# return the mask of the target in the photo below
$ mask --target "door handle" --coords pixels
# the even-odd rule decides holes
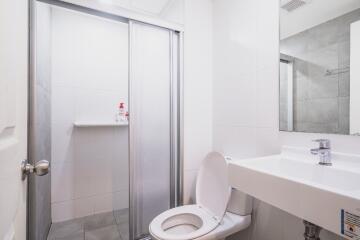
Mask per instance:
[[[21,164],[22,178],[24,181],[28,175],[32,173],[38,176],[42,176],[48,174],[50,165],[49,161],[45,160],[42,160],[35,163],[35,167],[31,164],[27,163],[27,160],[23,160]]]

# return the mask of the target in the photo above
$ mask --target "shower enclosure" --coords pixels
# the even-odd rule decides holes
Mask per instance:
[[[170,30],[130,21],[130,63],[131,67],[130,78],[130,108],[131,112],[130,129],[130,162],[132,199],[131,203],[131,231],[136,238],[147,232],[150,221],[158,214],[176,205],[178,197],[176,188],[177,188],[176,173],[178,169],[177,163],[178,155],[178,139],[179,135],[178,130],[179,115],[178,100],[178,56],[178,34]],[[156,61],[153,60],[156,55]]]
[[[157,21],[152,21],[111,10],[105,10],[99,5],[84,6],[62,1],[31,1],[30,91],[29,160],[32,164],[42,159],[48,160],[52,167],[50,173],[44,177],[32,176],[29,180],[28,223],[28,237],[32,240],[46,239],[51,225],[58,226],[73,224],[72,228],[81,221],[82,230],[74,233],[81,237],[92,233],[87,227],[90,218],[113,210],[114,222],[118,223],[117,214],[124,213],[121,221],[126,221],[120,228],[122,239],[140,239],[148,237],[148,225],[153,218],[160,213],[181,203],[182,193],[181,145],[182,133],[182,29]],[[118,102],[123,102],[127,107],[129,114],[128,120],[117,122],[116,116]]]

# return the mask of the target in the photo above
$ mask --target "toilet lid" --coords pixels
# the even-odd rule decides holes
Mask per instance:
[[[227,169],[227,162],[222,154],[215,152],[210,152],[203,161],[199,174],[197,178],[196,189],[196,201],[198,205],[207,210],[220,222],[224,216],[230,196],[231,190],[228,178]]]

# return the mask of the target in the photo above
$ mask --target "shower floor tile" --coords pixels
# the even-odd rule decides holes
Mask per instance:
[[[96,229],[105,227],[110,225],[114,225],[116,224],[113,212],[106,212],[108,213],[95,214],[97,215],[89,216],[84,218],[84,231],[90,231]]]
[[[57,223],[52,224],[47,240],[52,240],[129,240],[129,214],[128,209],[123,209],[111,212],[103,213],[76,219],[63,222]]]
[[[71,220],[52,224],[52,225],[49,232],[48,240],[67,239],[65,238],[77,236],[80,234],[85,235],[83,234],[84,232],[83,223],[82,219],[73,219],[75,220]]]
[[[122,240],[129,240],[129,213],[128,209],[121,209],[123,210],[118,210],[114,211],[114,215],[117,227],[120,234],[122,238]]]
[[[111,225],[109,226],[103,227],[88,231],[85,231],[85,240],[117,240],[121,239],[119,232],[116,225]]]

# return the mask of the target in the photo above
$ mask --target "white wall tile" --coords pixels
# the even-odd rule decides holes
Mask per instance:
[[[214,32],[214,42],[218,47],[214,47],[214,71],[217,76],[217,72],[221,75],[226,74],[227,76],[236,75],[249,75],[250,72],[255,72],[256,55],[254,50],[256,45],[255,44],[254,39],[256,32],[256,21],[253,21],[256,13],[253,7],[254,1],[244,1],[230,0],[226,1],[226,4],[222,4],[223,1],[217,0],[219,1],[213,1],[214,5],[214,9],[213,14],[214,18],[213,23],[215,31]],[[228,44],[223,44],[225,40]],[[245,4],[248,7],[244,7]]]
[[[58,222],[60,222],[68,220],[73,219],[76,217],[75,212],[75,205],[74,201],[64,201],[66,202],[52,203],[51,207],[52,215],[52,221],[53,223]]]
[[[260,240],[264,239],[268,240],[276,240],[283,239],[283,227],[284,229],[283,220],[283,212],[278,209],[274,208],[267,204],[263,202],[259,202],[255,210],[254,210],[256,214],[256,218],[254,219],[255,223],[255,230],[252,239]]]
[[[75,118],[75,104],[74,104],[76,92],[75,88],[59,85],[61,84],[52,83],[51,96],[51,106],[52,106],[51,110],[52,118],[51,117],[52,124],[59,124],[64,125],[71,124],[74,122]]]
[[[116,210],[129,208],[129,191],[127,190],[123,190],[118,192],[113,193],[113,208]]]
[[[235,158],[245,158],[252,157],[256,156],[256,128],[254,127],[229,126],[225,125],[214,125],[214,150]]]
[[[222,124],[246,126],[255,126],[256,120],[255,116],[256,112],[256,74],[242,75],[229,76],[228,74],[220,76],[216,75],[216,79],[214,85],[214,102],[213,106],[214,124]]]
[[[83,161],[78,164],[76,162],[75,170],[76,168],[77,173],[75,177],[75,197],[78,198],[85,197],[89,197],[94,195],[105,194],[113,191],[112,184],[112,177],[111,172],[112,168],[111,163],[108,159],[102,158],[90,158],[87,162]]]
[[[94,212],[95,214],[103,212],[109,212],[113,210],[114,208],[113,203],[114,199],[113,198],[113,194],[104,194],[106,195],[101,195],[93,197],[94,205]]]
[[[52,176],[51,177],[51,199],[52,203],[56,203],[66,201],[72,200],[75,196],[75,176],[76,172],[74,167],[74,163],[66,161],[59,163],[52,163],[51,172]]]
[[[279,120],[278,107],[279,103],[278,98],[279,94],[278,85],[278,69],[276,68],[268,69],[264,68],[262,69],[258,69],[257,73],[256,86],[256,100],[254,101],[256,104],[256,126],[261,127],[267,127],[274,128],[278,129],[278,118]]]
[[[77,218],[85,217],[86,216],[93,215],[94,213],[94,198],[90,197],[91,198],[82,198],[73,200],[74,204],[74,209],[76,219]]]
[[[214,124],[240,125],[243,126],[255,126],[256,118],[256,103],[255,99],[256,91],[256,56],[254,39],[256,32],[256,21],[251,21],[256,15],[253,7],[244,7],[244,5],[249,6],[253,6],[255,1],[242,1],[230,0],[225,3],[222,1],[214,1],[214,9],[213,13],[214,17],[214,82],[213,86],[214,98],[213,103]]]
[[[281,145],[301,146],[309,148],[313,146],[310,140],[317,138],[324,137],[325,134],[279,133],[278,128],[278,64],[279,30],[278,24],[279,4],[277,0],[262,0],[228,1],[214,0],[214,76],[214,133],[213,137],[214,149],[242,157],[255,156],[260,156],[279,153]],[[292,240],[303,239],[304,228],[301,220],[267,204],[256,200],[255,202],[252,225],[249,229],[232,237],[231,239],[268,240]],[[252,82],[236,82],[226,79],[240,73],[250,76],[251,81],[255,81],[255,93],[245,101],[239,101],[240,97],[229,102],[226,89],[237,89],[241,87],[243,91],[253,92],[254,86]],[[357,147],[360,142],[357,138],[345,136],[325,135],[332,140],[337,151],[360,153]],[[254,101],[256,105],[255,121],[252,122],[248,115],[250,111],[239,111],[248,107],[243,105],[252,105]],[[235,50],[245,48],[244,56],[248,57],[249,62],[243,63],[238,56],[231,56],[242,54]],[[341,239],[336,236],[323,230],[321,235],[323,239]],[[222,105],[227,106],[222,108],[220,116],[232,116],[231,120],[217,116],[215,112]],[[235,125],[245,123],[241,121],[251,122],[251,129]],[[239,23],[235,29],[231,24],[235,18]],[[239,67],[239,71],[230,66],[236,63]],[[234,36],[238,36],[237,45],[233,42]],[[252,62],[254,54],[256,61]],[[233,111],[238,111],[238,117]],[[235,51],[228,51],[231,47]],[[248,43],[240,46],[240,43]],[[216,93],[216,89],[222,90]]]
[[[214,68],[214,132],[213,137],[214,149],[239,158],[253,157],[279,153],[280,147],[278,124],[278,16],[278,2],[274,0],[238,1],[226,1],[214,0],[214,15],[215,20],[214,33],[229,33],[219,35],[215,34],[214,49]],[[296,239],[298,232],[284,230],[284,222],[289,218],[293,229],[302,229],[302,226],[297,226],[299,220],[261,201],[255,201],[252,227],[247,230],[234,236],[234,239],[244,238],[254,240],[279,240]],[[242,48],[246,49],[243,56],[250,61],[244,63],[240,60],[242,52]],[[231,25],[232,21],[242,22],[235,27]],[[239,70],[230,66],[237,63]],[[247,79],[241,79],[240,71]],[[241,96],[235,96],[236,89]],[[234,35],[238,41],[234,44]],[[228,96],[229,92],[236,97]],[[221,113],[216,115],[216,111]],[[232,51],[227,50],[231,47]],[[302,238],[301,233],[298,237]],[[242,19],[245,15],[246,19]]]
[[[186,36],[184,42],[185,46],[184,61],[184,123],[184,169],[189,170],[197,170],[203,158],[212,148],[212,69],[213,65],[212,58],[212,0],[197,0],[199,1],[185,0],[185,26]]]
[[[185,170],[184,173],[184,183],[183,181],[184,187],[184,194],[183,198],[184,204],[194,204],[196,201],[195,193],[196,187],[196,182],[198,171],[199,170]]]
[[[74,153],[74,138],[73,129],[74,131],[72,124],[71,125],[66,123],[59,123],[57,124],[52,124],[51,134],[52,144],[51,154],[52,156],[52,163],[59,163],[67,161],[73,161]]]
[[[278,70],[279,44],[279,3],[274,0],[256,0],[256,18],[256,26],[257,31],[256,44],[257,66],[258,69],[269,69]]]
[[[120,101],[127,102],[128,94],[128,25],[119,22],[101,19],[93,16],[80,14],[54,7],[52,17],[52,151],[52,186],[53,218],[57,221],[94,214],[96,212],[111,211],[115,205],[124,208],[128,208],[128,194],[123,193],[128,191],[128,159],[127,146],[128,132],[113,128],[73,128],[74,121],[104,121],[108,122],[115,121],[115,116]]]
[[[76,111],[76,115],[75,117],[76,121],[109,121],[107,122],[115,121],[115,115],[117,112],[118,106],[120,102],[125,102],[127,106],[127,94],[125,95],[118,91],[101,90],[89,89],[78,89],[75,105]]]
[[[113,139],[112,142],[116,142],[117,146],[117,150],[113,151],[112,162],[111,177],[112,175],[112,187],[113,191],[129,191],[129,165],[128,142],[128,128],[119,128],[114,131]]]
[[[268,155],[279,154],[280,153],[279,138],[279,132],[278,128],[257,128],[256,131],[256,155],[259,156],[264,156]]]
[[[305,238],[303,237],[304,229],[303,220],[295,217],[285,212],[284,211],[282,218],[282,222],[283,226],[287,226],[282,228],[283,235],[282,239],[287,240],[287,239],[296,240],[302,240]]]
[[[75,143],[76,147],[74,148],[75,156],[77,161],[82,161],[86,162],[93,158],[103,158],[107,161],[110,161],[113,155],[114,150],[115,151],[113,143],[114,138],[113,137],[114,129],[107,127],[98,127],[94,128],[75,128]],[[126,137],[125,135],[121,137]]]
[[[185,132],[187,132],[187,139],[192,139],[188,141],[185,140],[184,147],[184,170],[198,170],[200,167],[202,161],[207,154],[212,150],[212,146],[208,143],[209,132],[206,127],[202,126],[201,128],[199,123],[198,127],[194,126],[188,126]],[[192,127],[195,128],[191,130]]]

